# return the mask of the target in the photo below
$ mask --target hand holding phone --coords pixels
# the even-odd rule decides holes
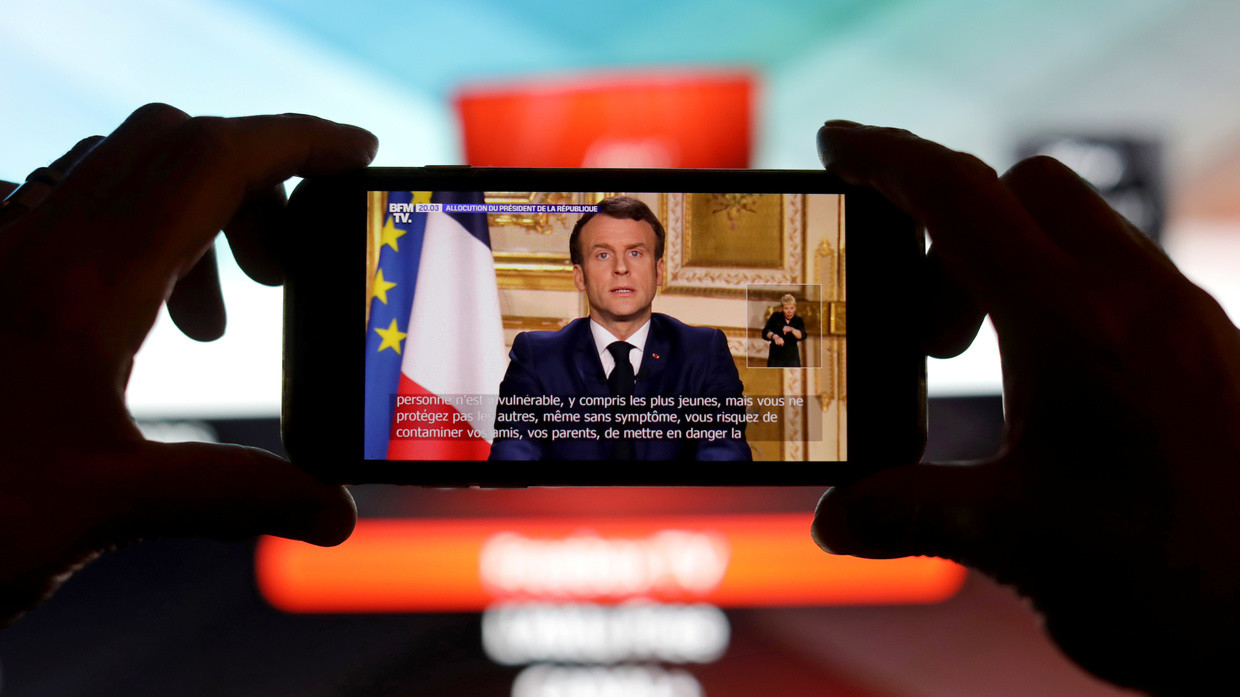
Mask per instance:
[[[89,138],[52,165],[61,174],[45,197],[26,196],[0,210],[0,340],[5,360],[0,361],[0,434],[6,445],[0,468],[0,626],[43,601],[76,570],[106,550],[148,538],[199,536],[235,539],[267,533],[334,545],[350,535],[356,514],[347,490],[322,484],[273,454],[230,445],[146,441],[127,409],[124,392],[134,357],[177,280],[215,281],[205,275],[186,276],[224,226],[236,242],[234,249],[254,249],[256,211],[269,212],[274,190],[288,174],[318,174],[363,166],[374,153],[374,137],[362,130],[308,117],[192,118],[170,106],[155,104],[138,109],[106,139]],[[223,331],[217,292],[199,299],[192,328]]]
[[[1003,356],[1006,429],[1000,452],[982,462],[899,466],[831,491],[820,502],[814,529],[820,544],[836,552],[879,558],[933,554],[969,564],[1029,597],[1053,639],[1086,670],[1118,684],[1160,695],[1207,693],[1230,676],[1240,612],[1240,511],[1235,504],[1240,480],[1240,332],[1216,301],[1182,275],[1163,251],[1106,204],[1090,185],[1059,162],[1043,157],[1022,161],[1001,177],[979,160],[901,131],[831,122],[818,135],[828,172],[878,188],[929,225],[937,281],[926,292],[945,301],[931,323],[939,347],[966,347],[985,310],[994,322]]]

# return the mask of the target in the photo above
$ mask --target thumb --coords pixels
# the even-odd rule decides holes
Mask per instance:
[[[205,537],[226,540],[241,540],[265,534],[301,540],[323,546],[337,545],[348,538],[357,522],[354,500],[343,486],[325,484],[283,459],[263,450],[239,446],[196,443],[160,443],[144,442],[137,457],[140,475],[131,480],[130,500],[115,523],[120,542],[155,537]]]
[[[993,539],[996,507],[1006,492],[1016,491],[1015,485],[1005,487],[1006,472],[995,463],[975,464],[921,464],[898,467],[882,471],[851,484],[834,487],[826,492],[818,503],[812,528],[814,541],[826,552],[878,559],[909,556],[937,556],[968,564],[984,551],[984,537]]]

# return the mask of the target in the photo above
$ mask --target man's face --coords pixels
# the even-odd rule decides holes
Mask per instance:
[[[579,242],[583,255],[583,263],[574,266],[574,282],[579,291],[585,292],[590,305],[591,316],[610,330],[617,323],[641,322],[649,316],[657,287],[662,283],[665,265],[663,259],[655,259],[656,237],[653,228],[645,221],[614,218],[601,213],[590,219],[580,231]]]

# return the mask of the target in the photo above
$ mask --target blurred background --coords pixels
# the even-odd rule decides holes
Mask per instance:
[[[1089,179],[1237,318],[1240,298],[1240,68],[1233,42],[1240,29],[1240,5],[1224,0],[801,1],[647,0],[597,7],[561,0],[459,0],[453,3],[181,0],[5,4],[0,32],[0,178],[17,182],[86,135],[109,132],[138,105],[167,101],[192,114],[311,113],[364,126],[380,136],[379,165],[489,164],[471,153],[465,136],[469,98],[520,91],[534,107],[565,91],[742,75],[750,86],[744,165],[767,168],[815,168],[814,130],[827,117],[894,125],[979,156],[1000,171],[1028,153],[1053,153]],[[51,602],[0,635],[0,696],[178,694],[557,695],[736,695],[768,690],[791,695],[1106,695],[1118,692],[1079,673],[1042,637],[1031,614],[1006,591],[972,574],[952,576],[940,594],[805,598],[615,607],[581,603],[542,608],[435,607],[410,592],[384,607],[359,607],[346,588],[318,608],[281,606],[276,588],[263,580],[265,546],[158,541],[109,555],[75,579]],[[180,336],[163,316],[139,356],[129,390],[131,407],[153,438],[242,442],[278,450],[281,291],[252,284],[229,262],[223,268],[230,333],[217,343],[197,344]],[[963,357],[930,365],[931,459],[968,459],[992,453],[1001,429],[998,352],[988,328]],[[422,525],[442,519],[579,515],[572,492],[455,492],[363,487],[356,491],[364,517]],[[816,490],[684,490],[611,501],[604,516],[802,513],[807,527]],[[592,163],[684,165],[675,151],[643,141],[595,151]],[[684,128],[689,112],[673,105],[662,114],[669,128]],[[432,575],[437,558],[408,555],[416,575]],[[806,565],[821,558],[804,535]],[[415,526],[401,540],[430,533]],[[874,571],[889,581],[905,572]]]

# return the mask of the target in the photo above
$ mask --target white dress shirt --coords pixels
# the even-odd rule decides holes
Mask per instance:
[[[605,374],[608,378],[615,366],[615,360],[607,347],[617,341],[621,341],[595,320],[590,319],[590,328]],[[648,319],[636,332],[625,341],[634,347],[629,354],[630,360],[635,376],[639,371],[644,353],[644,349],[650,329],[650,323]]]

